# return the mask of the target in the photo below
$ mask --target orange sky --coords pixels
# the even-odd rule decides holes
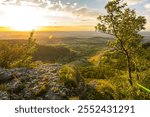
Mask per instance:
[[[95,31],[94,26],[42,26],[44,27],[39,27],[34,30],[38,31],[94,31],[94,29]],[[0,27],[0,31],[19,31],[21,30],[16,30],[12,29],[9,27]]]

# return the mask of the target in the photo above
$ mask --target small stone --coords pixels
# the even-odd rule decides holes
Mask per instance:
[[[7,92],[4,92],[0,91],[0,100],[9,100],[9,94],[8,96]]]
[[[50,100],[61,100],[61,97],[56,94],[53,92],[49,90],[46,94],[45,97],[45,99]]]
[[[31,99],[32,98],[32,94],[30,90],[28,89],[30,88],[24,88],[22,92],[23,93],[23,97],[26,99]]]

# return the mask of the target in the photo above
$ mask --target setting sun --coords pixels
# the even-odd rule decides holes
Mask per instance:
[[[6,8],[2,18],[2,22],[4,26],[6,26],[10,27],[11,30],[22,31],[29,31],[35,29],[39,26],[43,26],[48,24],[48,20],[46,20],[46,19],[42,17],[44,11],[40,10],[40,9],[28,6],[19,6],[10,5],[7,9]]]

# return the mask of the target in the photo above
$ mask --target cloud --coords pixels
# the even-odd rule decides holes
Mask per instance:
[[[143,2],[148,1],[146,0],[123,0],[123,2],[127,3],[129,5],[135,5],[140,3]],[[114,0],[109,0],[112,1]]]
[[[89,8],[83,7],[77,7],[77,3],[76,2],[72,3],[72,4],[68,2],[66,3],[65,4],[60,1],[56,0],[52,1],[53,0],[49,1],[51,0],[1,0],[0,3],[4,5],[22,5],[27,6],[38,7],[52,11],[62,11],[69,12],[71,13],[77,17],[79,16],[80,17],[93,17],[98,15],[98,12],[95,10]]]
[[[133,5],[138,4],[145,1],[146,0],[123,0],[130,5]]]
[[[49,24],[50,25],[91,25],[95,23],[97,21],[96,18],[98,15],[98,11],[95,10],[91,8],[84,7],[78,6],[78,3],[76,3],[77,1],[73,3],[68,2],[64,3],[58,0],[0,0],[0,16],[2,19],[2,13],[6,11],[10,11],[12,12],[15,6],[18,6],[15,8],[18,8],[18,11],[16,9],[15,12],[19,12],[18,14],[22,11],[21,7],[25,8],[25,7],[29,8],[33,8],[36,13],[36,15],[38,15],[38,17],[42,17],[45,19],[47,19],[47,21]],[[19,15],[16,15],[14,16],[18,17],[19,20]],[[33,9],[30,14],[33,13]],[[38,12],[40,12],[39,15],[38,14]],[[2,20],[1,18],[0,22]],[[10,5],[11,7],[9,7]],[[14,7],[12,7],[13,5]],[[16,14],[18,13],[14,13]],[[23,10],[24,12],[24,9]],[[5,19],[4,20],[5,22]]]
[[[33,6],[40,6],[45,4],[49,4],[47,3],[51,1],[48,0],[1,0],[0,3],[6,5],[20,5]]]
[[[147,20],[146,26],[145,26],[147,30],[149,30],[150,32],[150,15],[145,15],[145,16]]]
[[[80,17],[96,18],[98,15],[98,11],[96,11],[96,10],[85,7],[78,7],[76,2],[72,3],[72,4],[68,2],[65,4],[60,1],[56,0],[52,1],[48,0],[6,0],[2,2],[3,4],[8,5],[12,4],[15,5],[24,5],[28,6],[37,7],[49,10],[50,11],[54,11],[67,12],[75,16],[75,17],[79,17],[82,18]]]
[[[150,11],[150,3],[148,4],[146,4],[145,7],[147,10],[148,11]]]
[[[75,16],[84,17],[94,18],[92,17],[96,18],[98,16],[99,12],[95,10],[86,8],[87,7],[81,7],[81,8],[74,10],[73,13]]]

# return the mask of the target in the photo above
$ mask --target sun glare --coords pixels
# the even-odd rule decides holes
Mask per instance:
[[[30,31],[37,28],[35,27],[37,26],[28,26],[20,25],[22,26],[18,25],[18,27],[16,24],[15,26],[11,26],[10,29],[10,30],[19,31]]]
[[[51,31],[70,31],[89,30],[93,29],[93,25],[92,27],[91,24],[89,29],[86,25],[87,22],[79,22],[82,20],[77,20],[75,16],[70,12],[65,11],[61,11],[47,8],[40,7],[35,5],[31,5],[23,3],[22,4],[15,5],[17,4],[10,4],[6,5],[0,4],[0,31],[11,31],[29,31],[33,30],[44,31],[50,30]],[[1,29],[1,27],[6,27],[6,29]],[[95,26],[95,23],[94,24]]]
[[[5,26],[9,26],[11,30],[22,31],[29,31],[35,29],[40,26],[43,26],[48,25],[48,21],[43,17],[42,16],[44,13],[44,11],[37,8],[26,6],[8,6],[8,7],[5,11],[3,15],[3,25]]]

